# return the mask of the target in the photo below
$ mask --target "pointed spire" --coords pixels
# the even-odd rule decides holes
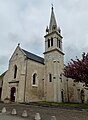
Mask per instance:
[[[54,13],[54,12],[53,8],[54,10],[53,5],[52,3],[51,14],[50,23],[49,28],[49,32],[53,32],[52,31],[57,29],[57,25]]]

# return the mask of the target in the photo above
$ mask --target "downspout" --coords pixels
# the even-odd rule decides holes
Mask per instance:
[[[25,74],[25,78],[24,89],[24,102],[27,102],[25,101],[26,95],[26,87],[27,75],[27,60],[28,60],[26,56],[25,60],[26,64]]]

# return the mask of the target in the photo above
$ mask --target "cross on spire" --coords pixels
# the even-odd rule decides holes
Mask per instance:
[[[52,11],[53,9],[53,3],[51,4],[52,6]]]
[[[53,4],[51,4],[52,6],[51,11],[51,15],[49,27],[49,32],[51,32],[55,29],[57,29],[57,25],[55,17],[53,8]]]

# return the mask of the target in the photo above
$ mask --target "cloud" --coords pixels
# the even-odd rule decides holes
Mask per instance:
[[[8,56],[6,56],[2,55],[2,57],[0,54],[0,73],[3,73],[6,69],[7,71],[7,68]]]
[[[59,13],[60,15],[61,21],[60,19],[60,24],[62,28],[62,34],[64,38],[63,40],[64,44],[65,58],[65,62],[69,61],[72,57],[74,60],[76,56],[81,57],[82,52],[88,52],[88,47],[87,49],[88,43],[88,25],[87,27],[88,21],[88,17],[87,13],[88,9],[87,4],[88,6],[88,1],[84,0],[85,1],[73,0],[75,1],[67,0],[68,1],[62,0],[61,3],[61,9]]]
[[[6,63],[8,57],[3,55],[4,56],[0,56],[0,66]]]
[[[27,50],[32,52],[33,53],[43,56],[44,48],[45,43],[44,42],[45,29],[46,27],[49,23],[51,8],[50,1],[44,0],[45,1],[38,0],[40,1],[30,0],[0,0],[0,61],[2,61],[3,55],[8,57],[4,59],[9,59],[12,54],[18,43],[21,43],[22,48],[27,49]],[[63,41],[63,46],[65,53],[65,62],[68,62],[71,58],[75,59],[75,56],[77,56],[81,57],[82,52],[87,52],[88,50],[88,9],[87,4],[88,6],[88,1],[86,0],[73,0],[75,1],[69,0],[56,0],[54,4],[54,9],[57,22],[60,26],[62,31]],[[8,62],[9,61],[4,61],[4,63],[0,62],[0,66],[1,64],[5,66]],[[4,67],[0,69],[0,71],[6,70],[5,69],[5,67]]]
[[[39,36],[34,34],[31,39],[31,40],[27,42],[24,44],[24,48],[25,48],[29,51],[33,53],[43,57],[44,47],[44,43],[45,45],[44,40],[41,36],[40,38]]]

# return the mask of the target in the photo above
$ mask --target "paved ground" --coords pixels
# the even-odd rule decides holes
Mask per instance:
[[[0,114],[0,120],[27,120],[16,116],[14,116],[4,114]]]
[[[42,120],[51,120],[51,116],[56,116],[57,120],[88,120],[88,111],[84,110],[68,109],[56,108],[52,107],[54,108],[50,107],[44,107],[31,105],[15,104],[6,104],[0,103],[0,112],[4,106],[5,108],[6,106],[7,112],[4,114],[0,113],[0,120],[34,120],[35,113],[40,113]],[[28,116],[28,118],[23,118],[21,117],[23,110],[27,110]],[[11,115],[11,112],[14,107],[17,111],[17,115]]]

